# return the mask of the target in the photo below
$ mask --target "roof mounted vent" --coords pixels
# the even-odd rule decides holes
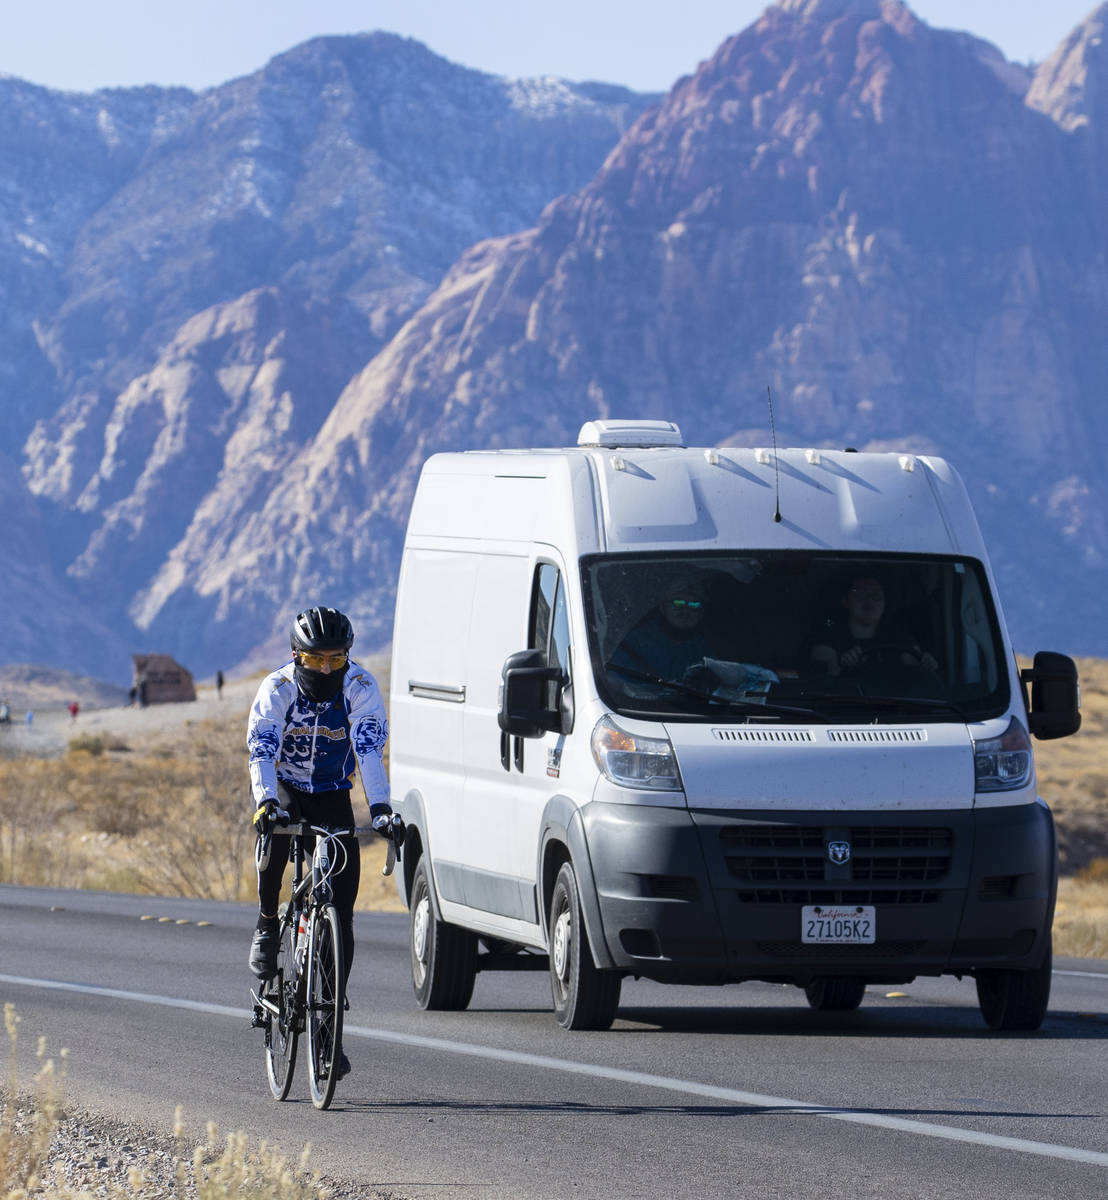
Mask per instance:
[[[582,426],[577,441],[577,445],[610,448],[684,447],[685,443],[679,428],[674,422],[657,420],[628,420],[610,419],[589,421]]]

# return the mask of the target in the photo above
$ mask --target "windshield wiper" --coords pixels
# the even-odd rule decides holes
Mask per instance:
[[[689,695],[713,705],[728,708],[737,708],[755,715],[762,713],[810,717],[818,716],[814,709],[777,704],[760,699],[750,699],[743,697],[722,697],[694,687],[681,681],[668,679],[618,664],[608,664],[608,669],[623,674],[628,677]]]
[[[855,694],[824,694],[806,695],[805,698],[815,703],[828,703],[842,706],[859,707],[873,706],[887,709],[908,706],[919,710],[944,711],[952,712],[966,722],[970,719],[963,708],[948,699],[931,697],[869,695],[860,692]]]

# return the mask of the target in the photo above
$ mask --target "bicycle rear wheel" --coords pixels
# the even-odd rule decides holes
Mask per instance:
[[[278,973],[266,983],[263,995],[269,1016],[265,1039],[267,1075],[273,1097],[280,1102],[287,1097],[293,1078],[298,1037],[298,1016],[296,998],[298,979],[294,948],[295,930],[293,924],[285,919],[285,905],[279,913],[281,934],[278,950]]]
[[[307,1057],[312,1100],[316,1108],[325,1109],[331,1104],[337,1079],[338,1057],[341,1051],[344,1001],[344,977],[341,933],[338,915],[332,904],[324,904],[313,912],[307,967]]]

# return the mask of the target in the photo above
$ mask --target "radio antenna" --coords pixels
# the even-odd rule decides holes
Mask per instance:
[[[775,470],[775,510],[773,519],[775,523],[780,523],[782,519],[780,507],[779,471],[771,387],[767,385],[767,396],[769,411]]]

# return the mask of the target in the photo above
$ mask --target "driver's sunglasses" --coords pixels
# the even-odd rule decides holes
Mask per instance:
[[[697,610],[701,609],[703,602],[699,600],[695,600],[678,598],[671,599],[672,606],[678,609],[686,609]]]
[[[321,670],[326,666],[335,671],[346,665],[348,658],[348,653],[344,651],[329,653],[315,653],[300,651],[297,656],[300,663],[310,670]]]

